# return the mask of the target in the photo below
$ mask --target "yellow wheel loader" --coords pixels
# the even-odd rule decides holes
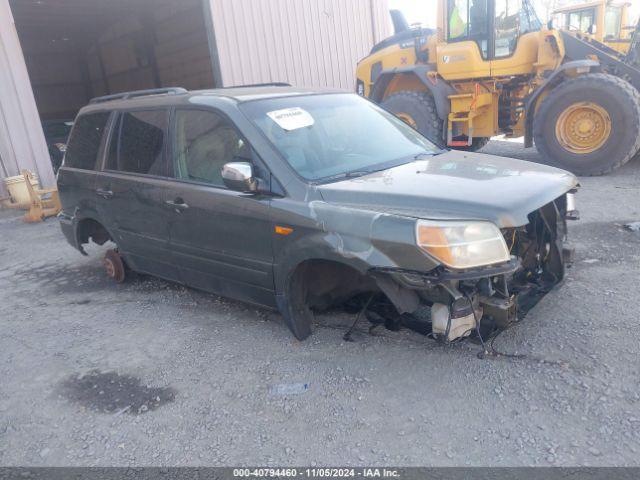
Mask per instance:
[[[631,4],[627,2],[620,3],[609,0],[600,0],[567,6],[556,10],[552,14],[553,18],[552,25],[556,28],[578,33],[600,42],[619,53],[625,54],[628,52],[634,27],[629,25],[629,8]]]
[[[546,162],[582,175],[598,175],[606,173],[629,161],[640,148],[640,24],[633,33],[627,53],[623,55],[592,38],[542,25],[529,0],[438,0],[437,30],[409,27],[399,11],[391,11],[396,34],[373,47],[369,56],[358,63],[356,88],[358,93],[378,103],[442,146],[474,151],[484,146],[490,137],[501,134],[511,137],[524,137],[525,147],[536,145]]]

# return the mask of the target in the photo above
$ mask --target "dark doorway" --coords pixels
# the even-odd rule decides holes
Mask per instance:
[[[62,0],[10,0],[11,7],[40,115],[42,121],[73,119],[79,108],[87,103],[91,97],[132,90],[171,86],[180,86],[188,89],[213,88],[215,84],[206,15],[202,0]]]

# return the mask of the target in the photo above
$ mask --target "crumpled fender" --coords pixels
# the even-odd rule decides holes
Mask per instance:
[[[324,260],[336,262],[350,267],[365,275],[374,268],[402,268],[426,271],[432,270],[437,264],[418,249],[415,243],[415,219],[353,207],[329,204],[323,201],[311,201],[309,205],[311,217],[315,220],[312,225],[297,228],[305,231],[276,238],[274,276],[277,304],[287,326],[298,340],[302,340],[311,334],[312,313],[300,302],[304,297],[303,286],[295,279],[300,271],[299,266],[310,260]],[[373,275],[372,277],[384,291],[390,287],[386,284],[380,285],[380,279]],[[417,300],[409,299],[402,303],[413,304]]]
[[[276,294],[283,294],[288,279],[298,265],[308,260],[325,260],[338,262],[353,268],[363,274],[374,268],[401,268],[424,271],[426,272],[436,267],[436,263],[422,252],[415,244],[415,219],[361,209],[354,207],[334,205],[321,201],[314,201],[309,204],[315,224],[311,231],[304,232],[300,236],[284,237],[275,240],[281,244],[275,246],[276,255],[274,275]]]

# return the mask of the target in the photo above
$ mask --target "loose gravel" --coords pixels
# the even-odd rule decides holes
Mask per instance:
[[[67,245],[54,218],[40,224],[23,224],[14,211],[0,211],[0,466],[250,465],[380,465],[465,466],[640,465],[640,341],[638,296],[640,292],[640,235],[623,226],[640,220],[640,161],[636,160],[607,177],[584,178],[577,202],[583,219],[570,225],[570,236],[576,248],[576,261],[565,282],[542,300],[520,325],[507,331],[495,341],[498,351],[525,354],[524,358],[477,359],[478,346],[467,341],[447,348],[411,331],[357,332],[353,344],[341,339],[352,318],[345,314],[322,315],[310,340],[297,342],[277,314],[144,276],[118,286],[103,274],[100,256],[104,249],[92,246],[86,258]],[[535,150],[525,150],[517,143],[492,141],[483,152],[539,160]]]

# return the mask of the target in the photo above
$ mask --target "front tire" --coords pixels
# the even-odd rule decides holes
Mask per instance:
[[[489,142],[490,138],[483,138],[479,137],[472,139],[472,146],[456,147],[447,147],[444,138],[444,121],[438,117],[435,102],[433,98],[429,93],[414,91],[402,91],[389,96],[382,102],[381,106],[392,113],[426,137],[438,146],[442,148],[452,148],[458,150],[474,152],[481,149]]]
[[[542,155],[552,161],[553,165],[583,176],[603,175],[627,163],[640,149],[640,93],[625,80],[611,75],[596,73],[581,76],[567,81],[551,91],[541,103],[534,120],[534,139],[537,148]]]
[[[417,91],[402,91],[389,95],[381,104],[381,106],[395,115],[420,133],[441,148],[445,148],[445,143],[443,137],[444,122],[438,117],[435,102],[433,98],[429,93]]]

